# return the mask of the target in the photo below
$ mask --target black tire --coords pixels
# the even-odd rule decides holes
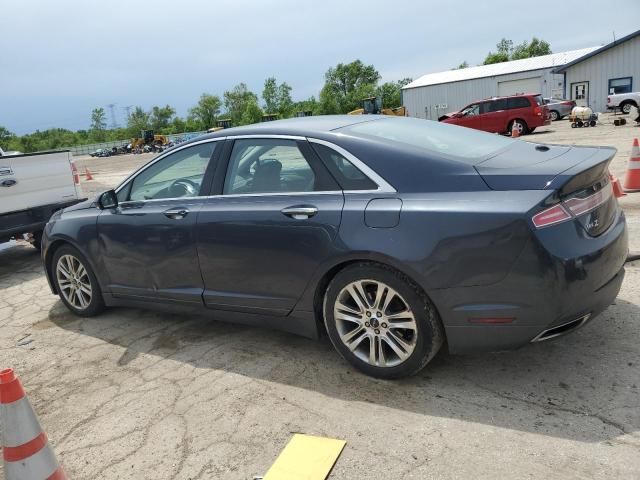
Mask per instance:
[[[99,283],[89,263],[86,259],[77,249],[70,245],[64,245],[55,251],[51,264],[51,271],[53,280],[57,291],[62,301],[71,312],[82,317],[90,317],[95,316],[102,312],[105,308],[104,302]],[[60,260],[64,256],[73,256],[83,266],[86,271],[91,287],[91,298],[85,308],[79,308],[71,304],[65,297],[61,288],[56,269]]]
[[[561,119],[561,117],[558,111],[552,110],[550,112],[550,117],[551,121],[556,121],[560,119]]]
[[[514,119],[509,125],[508,129],[509,133],[511,133],[513,129],[514,124],[520,124],[521,126],[520,136],[525,135],[529,132],[527,125],[525,121],[521,119]]]
[[[629,114],[632,106],[638,106],[632,101],[625,101],[620,104],[620,106],[621,112],[625,114]]]
[[[422,370],[439,350],[444,340],[444,331],[436,309],[420,288],[400,272],[382,265],[364,262],[352,265],[339,272],[331,281],[325,293],[323,308],[325,325],[331,342],[340,355],[352,365],[364,373],[377,378],[394,379],[410,376]],[[361,359],[347,347],[341,338],[334,314],[334,309],[337,300],[344,288],[353,282],[364,281],[380,282],[396,291],[407,306],[415,321],[415,332],[400,331],[400,335],[410,335],[401,339],[413,342],[413,351],[398,364],[390,366],[377,366]],[[393,356],[388,341],[379,340],[380,348],[386,350],[388,355]],[[389,325],[389,332],[381,332],[388,339],[392,329]],[[368,338],[360,343],[366,342],[364,349],[373,341]],[[369,297],[370,304],[374,298]]]
[[[536,127],[532,127],[534,128],[529,128],[528,133],[533,133],[536,129]]]

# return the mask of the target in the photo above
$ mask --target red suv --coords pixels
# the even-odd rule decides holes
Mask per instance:
[[[522,94],[505,97],[496,97],[489,99],[475,102],[465,107],[458,112],[448,114],[440,117],[439,121],[495,133],[510,133],[515,124],[521,135],[532,132],[539,126],[547,125],[551,123],[549,110],[544,104],[542,96],[538,94]]]

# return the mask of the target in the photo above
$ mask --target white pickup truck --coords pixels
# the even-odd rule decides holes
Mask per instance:
[[[612,110],[619,109],[626,114],[630,113],[632,105],[639,109],[640,105],[640,92],[629,92],[631,93],[610,94],[607,99],[607,108]]]
[[[16,238],[25,238],[39,249],[43,228],[53,212],[84,200],[80,186],[77,171],[69,151],[61,151],[26,154],[11,152],[4,153],[0,147],[0,243]]]

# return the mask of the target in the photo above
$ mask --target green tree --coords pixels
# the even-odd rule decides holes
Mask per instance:
[[[225,108],[226,108],[228,117],[229,117],[234,125],[238,125],[241,124],[242,118],[249,104],[255,103],[257,105],[258,98],[256,94],[250,91],[245,83],[240,83],[231,90],[225,91],[223,95]]]
[[[150,114],[141,107],[137,105],[134,110],[129,114],[127,121],[127,132],[129,136],[134,137],[139,137],[142,131],[150,128]]]
[[[165,107],[153,106],[149,116],[149,120],[151,127],[154,131],[160,132],[164,129],[168,128],[172,118],[175,114],[175,109],[168,105],[163,106]]]
[[[450,70],[456,70],[468,68],[469,66],[468,62],[466,60],[464,61],[456,67],[455,67]]]
[[[94,108],[91,113],[91,130],[105,130],[107,125],[106,120],[106,114],[104,108]]]
[[[551,54],[552,52],[549,43],[534,36],[530,42],[525,41],[515,47],[512,52],[510,58],[513,60],[528,58]]]
[[[401,91],[403,87],[413,81],[411,78],[405,78],[395,82],[386,82],[379,86],[376,91],[376,96],[382,97],[382,104],[384,108],[395,108],[402,105],[402,96]]]
[[[291,114],[295,115],[299,112],[312,112],[312,115],[316,115],[320,114],[320,105],[314,96],[308,97],[308,99],[292,103]]]
[[[262,118],[263,112],[261,108],[259,107],[257,99],[249,99],[246,103],[240,120],[238,124],[241,125],[246,125],[260,122]]]
[[[373,65],[365,65],[359,59],[350,63],[338,65],[329,69],[325,75],[325,83],[320,93],[320,108],[322,112],[327,114],[336,113],[346,113],[359,107],[363,98],[374,95],[380,75]]]
[[[552,53],[549,43],[534,36],[530,42],[524,41],[516,46],[513,46],[513,41],[503,38],[496,44],[497,52],[489,52],[483,63],[485,65],[521,59],[550,54]]]
[[[262,95],[262,97],[265,103],[265,111],[268,113],[274,113],[278,111],[278,89],[277,82],[275,77],[270,77],[265,80]]]
[[[222,104],[220,96],[203,93],[200,97],[198,104],[189,110],[189,118],[192,124],[199,124],[197,130],[210,128],[215,126]]]
[[[15,134],[10,131],[6,128],[2,126],[0,126],[0,147],[4,149],[5,150],[9,150],[9,143],[15,139]]]

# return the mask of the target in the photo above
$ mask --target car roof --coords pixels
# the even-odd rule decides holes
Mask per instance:
[[[206,139],[240,135],[278,135],[311,136],[328,133],[334,130],[344,127],[360,123],[377,120],[386,117],[381,115],[322,115],[324,116],[299,117],[260,123],[238,127],[234,127],[203,135],[190,140],[190,142],[195,141],[201,141]]]

